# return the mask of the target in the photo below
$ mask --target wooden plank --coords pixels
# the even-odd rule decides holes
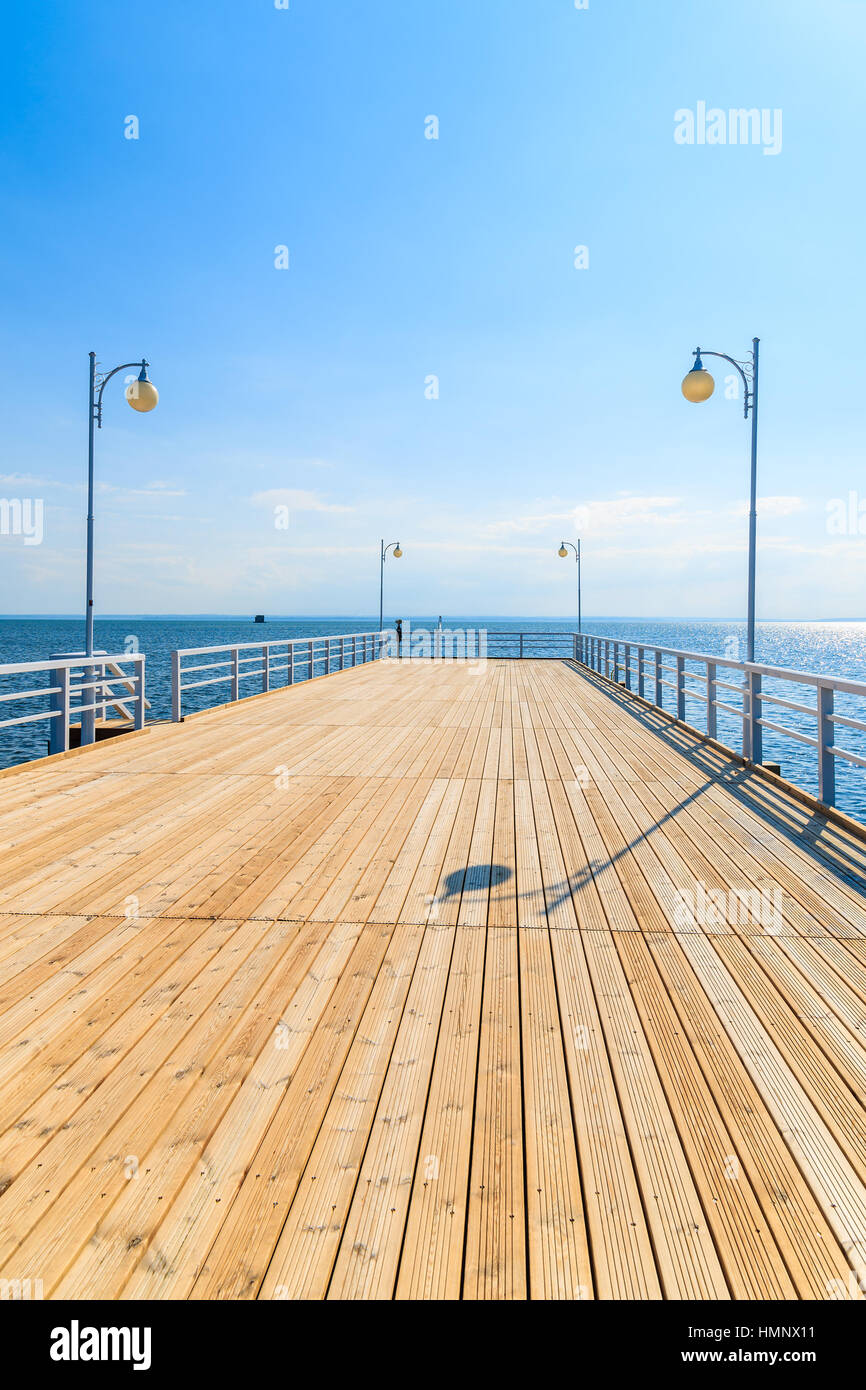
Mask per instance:
[[[592,1266],[580,1185],[580,1171],[570,1101],[550,942],[547,930],[520,928],[519,935],[521,1018],[521,1045],[523,1065],[529,1293],[533,1299],[584,1300],[593,1297]]]
[[[371,993],[381,977],[383,989],[392,975],[401,973],[399,961],[407,938],[413,940],[421,933],[419,928],[403,928],[399,933],[392,927],[369,924],[359,938],[358,957],[335,990],[330,1013],[317,1030],[285,1092],[279,1106],[248,1167],[236,1198],[226,1213],[218,1234],[198,1270],[189,1272],[188,1295],[194,1298],[253,1298],[257,1296],[317,1136]]]
[[[517,928],[491,926],[488,930],[476,1094],[474,1131],[470,1173],[463,1297],[467,1299],[521,1300],[527,1296],[527,1271],[521,1076]]]
[[[454,942],[454,928],[427,926],[387,1071],[339,1247],[329,1289],[329,1298],[375,1300],[391,1298],[395,1289],[412,1184],[419,1158],[419,1146]]]
[[[348,1244],[347,1219],[360,1185],[362,1198],[370,1180],[365,1175],[372,1130],[385,1127],[389,1162],[395,1157],[390,1152],[390,1143],[401,1122],[398,1098],[382,1090],[394,1064],[395,1041],[403,1030],[407,1000],[416,977],[424,934],[423,928],[415,924],[397,927],[387,969],[380,972],[293,1200],[262,1285],[261,1298],[324,1298],[334,1273],[338,1250],[349,1249],[354,1260],[363,1262],[367,1248],[362,1234]]]
[[[403,1300],[460,1298],[468,1195],[468,1178],[472,1141],[486,934],[476,927],[458,926],[456,935],[424,1124],[408,1211],[403,1255],[400,1263],[396,1296]]]
[[[110,1171],[97,1174],[102,1189],[86,1216],[79,1183],[73,1229],[68,1236],[69,1246],[79,1241],[79,1252],[53,1290],[58,1297],[99,1296],[124,1286],[126,1277],[141,1260],[157,1277],[144,1285],[164,1296],[167,1273],[195,1255],[190,1228],[202,1211],[221,1205],[223,1189],[230,1196],[233,1163],[274,1111],[284,1090],[285,1079],[298,1064],[358,939],[358,929],[338,925],[329,932],[320,925],[301,936],[282,923],[273,935],[287,938],[291,947],[274,961],[264,982],[206,1064],[201,1077],[174,1112],[170,1126],[149,1143],[145,1135],[136,1179],[118,1182]],[[62,1197],[51,1213],[56,1221],[66,1204]],[[227,1110],[232,1111],[229,1142],[225,1142]],[[129,1116],[117,1128],[131,1132]],[[219,1135],[205,1144],[203,1136],[216,1130]]]

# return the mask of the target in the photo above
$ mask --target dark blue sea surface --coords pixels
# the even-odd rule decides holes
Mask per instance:
[[[132,618],[96,620],[96,646],[111,654],[137,649],[147,654],[147,693],[152,705],[148,719],[169,719],[171,699],[170,652],[177,649],[376,631],[376,618],[270,619],[264,624],[237,618]],[[758,624],[756,659],[763,664],[866,682],[866,622],[782,622]],[[584,620],[584,631],[636,645],[640,642],[698,653],[744,659],[746,626],[732,622],[613,618]],[[575,630],[574,621],[443,615],[445,629],[487,633],[487,655],[518,655],[518,633],[526,632],[525,655],[554,656],[568,652],[567,635]],[[72,619],[0,618],[0,664],[44,660],[56,652],[81,650],[84,624]],[[781,762],[783,775],[812,793],[817,793],[816,752],[805,744],[772,731],[764,731],[764,760]],[[47,753],[47,723],[35,723],[0,730],[0,766],[9,766]],[[837,758],[837,805],[850,814],[866,822],[866,771]],[[812,737],[816,721],[802,714],[767,704],[763,714],[775,723]],[[227,683],[189,692],[184,698],[185,713],[229,699]],[[797,703],[814,704],[814,690],[767,680],[765,690]],[[720,711],[718,737],[738,750],[741,742],[741,721]],[[866,720],[866,700],[841,694],[836,701],[836,713]],[[47,676],[0,677],[0,693],[48,684]],[[840,727],[837,744],[866,757],[866,735]],[[687,719],[700,729],[705,725],[705,708],[698,700],[687,701]],[[36,702],[0,704],[1,717],[36,712]],[[423,645],[423,632],[435,631],[437,618],[412,618],[411,630]],[[673,708],[674,692],[664,690],[666,708]],[[241,688],[252,694],[259,687],[253,678]]]

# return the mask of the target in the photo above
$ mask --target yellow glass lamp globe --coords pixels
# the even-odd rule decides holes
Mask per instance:
[[[715,382],[711,374],[702,367],[697,366],[688,372],[682,383],[682,392],[686,400],[695,403],[702,403],[711,397],[715,388]]]
[[[148,379],[145,365],[143,366],[138,378],[128,384],[125,393],[126,399],[131,408],[143,413],[153,410],[158,403],[159,397],[158,389]]]
[[[400,547],[399,542],[393,553],[395,558],[401,558],[403,553]]]
[[[563,558],[567,558],[568,552],[563,542],[563,544],[558,552],[558,555]]]

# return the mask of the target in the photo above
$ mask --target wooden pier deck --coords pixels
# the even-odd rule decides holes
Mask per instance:
[[[866,842],[702,740],[567,661],[374,664],[26,768],[0,780],[0,1280],[41,1280],[45,1297],[215,1299],[577,1299],[829,1299],[866,1284]]]

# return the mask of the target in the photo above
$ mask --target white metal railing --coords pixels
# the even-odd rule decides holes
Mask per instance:
[[[231,703],[245,695],[242,682],[259,679],[261,693],[275,688],[274,678],[286,672],[286,678],[280,683],[286,686],[326,674],[380,659],[389,640],[388,632],[367,632],[360,633],[226,645],[171,651],[172,720],[179,721],[183,718],[182,705],[184,692],[229,682]],[[222,659],[184,665],[187,658],[209,657],[226,654]],[[221,672],[190,681],[183,679],[198,672]]]
[[[835,704],[837,694],[866,701],[866,683],[664,647],[588,634],[573,634],[574,659],[646,699],[647,684],[653,690],[653,702],[664,710],[664,690],[673,690],[676,718],[686,721],[686,701],[698,701],[706,705],[706,734],[717,739],[719,711],[742,723],[742,756],[755,765],[763,762],[763,730],[788,737],[817,750],[818,800],[829,807],[835,805],[837,759],[866,768],[866,757],[836,743],[842,728],[866,734],[866,720],[836,711]],[[815,705],[763,687],[765,679],[815,690]],[[815,735],[765,717],[765,705],[793,714],[808,727],[815,727]],[[734,673],[739,679],[727,680],[718,674],[720,667],[725,674]],[[690,670],[686,663],[698,664],[703,670]]]
[[[0,709],[3,713],[20,703],[27,711],[0,719],[0,729],[47,721],[49,725],[49,753],[67,752],[70,745],[70,726],[75,720],[81,724],[81,745],[94,743],[96,736],[96,718],[105,718],[108,705],[119,709],[130,719],[136,729],[143,728],[148,703],[145,697],[145,655],[131,654],[66,657],[34,662],[0,664]],[[49,684],[32,686],[30,678],[48,672]],[[23,686],[14,683],[8,689],[10,678],[28,677]],[[30,707],[37,701],[46,702],[45,707],[34,710]]]
[[[543,631],[533,630],[510,632],[491,630],[485,632],[486,646],[486,654],[494,659],[530,658],[547,659],[561,659],[571,654],[572,649],[573,633],[566,631]]]

